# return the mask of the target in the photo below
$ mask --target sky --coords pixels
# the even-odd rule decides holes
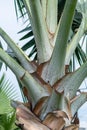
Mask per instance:
[[[14,5],[14,0],[6,0],[8,1],[4,0],[1,0],[0,3],[0,27],[2,27],[13,40],[17,43],[20,41],[18,41],[20,37],[18,37],[20,36],[16,33],[20,31],[20,28],[22,25],[23,24],[19,25],[19,24],[16,17]],[[83,106],[80,110],[80,114],[79,114],[81,122],[81,125],[85,125],[84,124],[87,119],[87,104]],[[17,81],[16,83],[16,79],[13,73],[12,74],[10,70],[7,74],[7,77],[11,79],[12,82],[13,80],[13,84],[15,80],[15,85],[18,86]],[[4,41],[3,44],[5,44]],[[18,99],[21,100],[21,99],[22,98]]]
[[[0,26],[10,35],[13,40],[14,38],[15,43],[16,42],[18,41],[18,37],[17,33],[19,30],[18,22],[17,21],[15,11],[14,4],[14,0],[7,0],[7,3],[6,0],[1,0],[0,3]]]

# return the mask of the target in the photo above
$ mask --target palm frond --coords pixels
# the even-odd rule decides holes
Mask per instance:
[[[17,129],[17,127],[14,123],[15,119],[15,111],[14,110],[9,113],[1,114],[0,117],[0,130],[4,130],[2,129],[7,130],[13,130]],[[19,129],[18,128],[18,130],[19,130]]]
[[[79,44],[76,49],[75,52],[76,55],[79,63],[81,66],[85,61],[86,63],[87,58],[86,54],[82,48],[81,48],[80,44]]]
[[[17,91],[15,87],[10,83],[10,81],[5,78],[5,74],[4,73],[0,79],[0,130],[4,130],[2,129],[6,130],[10,130],[15,129],[17,128],[14,123],[15,119],[15,112],[13,108],[12,108],[10,104],[10,100],[13,100],[11,99],[15,100],[19,99],[19,96],[17,95]]]
[[[8,113],[8,112],[12,111],[12,107],[10,105],[10,100],[12,99],[16,100],[20,98],[19,97],[16,92],[17,91],[15,87],[10,83],[10,81],[5,79],[5,76],[4,73],[0,80],[0,114]]]
[[[23,17],[23,19],[26,14],[25,6],[23,0],[14,0],[15,9],[16,13],[17,19],[20,17]]]
[[[3,64],[1,60],[0,61],[0,71],[2,68]],[[0,40],[0,48],[3,48],[2,43]]]

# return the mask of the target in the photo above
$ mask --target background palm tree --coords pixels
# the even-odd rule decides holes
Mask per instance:
[[[79,3],[79,1],[75,0],[70,0],[65,2],[64,8],[62,13],[59,13],[58,9],[59,1],[61,4],[61,1],[55,0],[43,0],[45,1],[35,0],[24,1],[20,1],[22,6],[19,5],[22,16],[22,8],[26,14],[26,9],[31,23],[32,29],[28,27],[31,33],[27,35],[32,36],[32,30],[35,38],[33,39],[34,43],[33,45],[36,50],[37,55],[33,63],[28,56],[22,51],[4,31],[4,30],[0,28],[0,34],[2,38],[6,41],[15,54],[17,61],[15,60],[0,48],[0,58],[10,67],[17,77],[20,82],[22,83],[23,91],[28,101],[27,108],[22,104],[18,102],[13,101],[12,106],[16,108],[16,115],[18,120],[17,125],[22,129],[27,130],[31,130],[35,129],[38,130],[42,128],[44,130],[55,129],[59,130],[63,129],[67,130],[74,129],[78,129],[79,125],[79,120],[77,116],[77,112],[80,107],[86,102],[87,93],[81,92],[77,95],[78,90],[82,82],[87,76],[87,66],[86,55],[78,43],[87,30],[86,21],[86,8],[87,1],[83,1]],[[71,62],[72,56],[77,46],[78,45],[76,52],[77,55],[81,64],[83,63],[79,69],[75,70],[69,68]],[[77,30],[72,24],[74,14],[81,10],[79,14],[80,18],[80,22]],[[84,63],[83,62],[84,56],[85,58]],[[77,12],[74,10],[77,8]]]

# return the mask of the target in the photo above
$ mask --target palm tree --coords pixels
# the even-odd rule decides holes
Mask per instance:
[[[31,61],[29,57],[25,54],[23,50],[19,48],[17,44],[8,36],[4,30],[0,28],[0,35],[6,42],[16,55],[17,61],[6,53],[3,49],[0,48],[0,59],[4,61],[10,68],[14,73],[23,86],[23,91],[28,100],[28,105],[16,101],[12,101],[12,105],[16,110],[16,115],[18,122],[15,123],[22,129],[25,130],[63,130],[70,130],[79,128],[79,121],[77,113],[79,108],[86,102],[87,98],[87,92],[79,92],[79,88],[82,82],[87,76],[87,66],[86,55],[80,46],[79,42],[82,37],[86,32],[87,28],[86,24],[87,18],[86,13],[87,15],[86,9],[87,1],[84,0],[82,1],[73,0],[65,1],[63,12],[58,14],[58,3],[60,0],[32,0],[21,0],[21,6],[24,12],[26,8],[30,21],[35,41],[35,45],[37,52],[37,57],[35,60]],[[84,59],[84,63],[80,62],[82,64],[77,70],[73,70],[69,69],[70,64],[71,62],[72,56],[75,51],[78,56],[79,61]],[[75,31],[72,36],[73,29],[72,24],[73,19],[75,12],[75,8],[77,11],[81,11],[82,16],[81,18],[81,22],[78,28],[75,28]],[[78,46],[77,50],[74,49]]]

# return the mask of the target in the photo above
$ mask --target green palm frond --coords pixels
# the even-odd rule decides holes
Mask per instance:
[[[4,73],[0,79],[0,130],[15,130],[17,128],[14,123],[15,119],[15,112],[13,108],[11,107],[10,102],[11,99],[17,100],[18,98],[18,94],[17,96],[16,90],[12,84],[11,85],[10,81],[5,78],[5,74]]]
[[[27,51],[29,49],[32,51],[27,55],[31,58],[34,54],[37,54],[37,49],[35,49],[36,47],[35,41],[32,30],[30,25],[20,31],[19,33],[24,34],[25,33],[25,35],[22,35],[24,36],[20,38],[20,41],[24,41],[25,43],[22,47],[23,52],[24,51]],[[35,58],[34,59],[35,61]],[[37,58],[36,57],[36,59],[37,59]]]
[[[2,69],[2,65],[3,65],[2,61],[0,59],[0,71]],[[1,41],[0,42],[0,48],[3,48]]]
[[[16,11],[17,18],[22,17],[24,17],[26,13],[26,12],[23,0],[14,0],[14,3]]]
[[[4,73],[0,80],[0,114],[8,113],[9,112],[13,110],[11,106],[10,105],[10,100],[12,99],[17,100],[18,96],[16,92],[17,91],[13,85],[9,82],[10,81],[5,79],[5,76]]]
[[[17,127],[14,122],[15,122],[15,111],[14,110],[9,113],[1,114],[0,117],[0,130],[16,130],[17,128]],[[19,130],[19,129],[18,128],[18,130]]]
[[[86,54],[83,49],[82,49],[80,44],[79,44],[76,49],[75,52],[77,58],[80,65],[82,65],[85,61],[86,63],[87,58]]]

